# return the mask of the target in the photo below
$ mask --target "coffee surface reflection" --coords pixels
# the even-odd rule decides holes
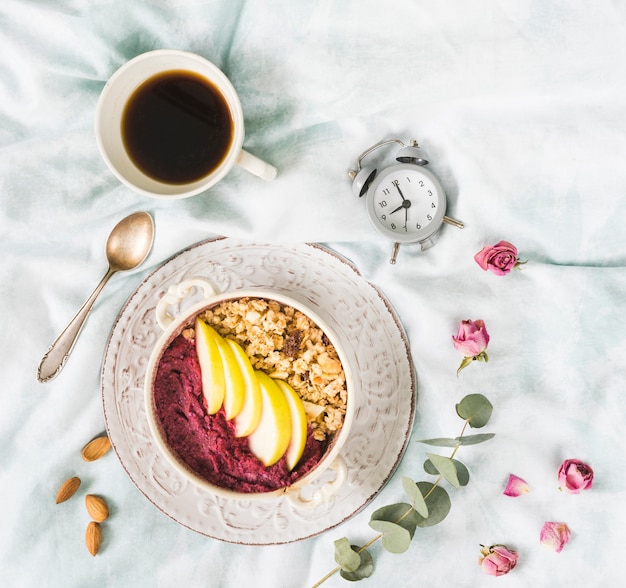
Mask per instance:
[[[155,75],[140,85],[128,99],[121,120],[123,144],[130,158],[143,173],[158,181],[171,184],[183,184],[199,180],[218,168],[225,158],[233,140],[233,121],[229,107],[220,90],[205,78],[190,71],[172,70]]]

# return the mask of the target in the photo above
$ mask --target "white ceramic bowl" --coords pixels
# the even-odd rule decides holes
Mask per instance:
[[[343,484],[347,476],[346,465],[340,453],[349,433],[354,413],[354,381],[349,363],[337,336],[318,314],[300,302],[284,294],[265,289],[250,289],[219,293],[211,283],[203,278],[194,278],[170,287],[157,306],[157,320],[164,331],[155,346],[148,363],[145,384],[145,401],[149,427],[161,452],[179,473],[194,484],[225,498],[245,500],[273,498],[284,495],[298,507],[308,508],[330,499]],[[238,492],[212,484],[184,464],[184,457],[176,455],[168,445],[156,409],[154,394],[154,383],[158,365],[165,351],[185,327],[193,326],[196,317],[204,311],[216,306],[224,301],[240,299],[245,297],[258,298],[276,301],[282,305],[290,306],[303,313],[321,329],[335,348],[345,374],[347,396],[346,411],[342,427],[333,437],[325,453],[316,466],[289,486],[269,492]],[[199,291],[203,293],[203,299],[180,312],[183,301]],[[179,309],[179,315],[173,316],[170,309]],[[333,469],[335,473],[334,478],[331,474]]]

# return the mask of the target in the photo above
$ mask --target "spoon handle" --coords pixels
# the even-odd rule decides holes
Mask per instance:
[[[54,342],[43,357],[39,365],[37,373],[37,378],[41,383],[46,382],[54,378],[63,368],[72,350],[85,321],[95,301],[110,278],[116,272],[109,266],[109,269],[95,289],[65,329]]]

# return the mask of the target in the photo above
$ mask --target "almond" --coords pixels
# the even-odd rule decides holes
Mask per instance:
[[[99,523],[92,520],[88,525],[86,531],[85,539],[88,550],[92,556],[96,555],[100,549],[102,537],[102,532],[101,527]]]
[[[88,493],[85,498],[85,502],[86,508],[93,521],[98,522],[103,522],[109,517],[109,509],[107,503],[102,497]]]
[[[57,494],[56,499],[57,504],[61,503],[67,500],[73,496],[79,487],[81,483],[80,478],[76,477],[71,477],[64,482],[61,486]]]
[[[89,462],[97,460],[105,455],[111,447],[110,439],[106,436],[100,436],[89,442],[83,449],[81,453],[83,459]]]

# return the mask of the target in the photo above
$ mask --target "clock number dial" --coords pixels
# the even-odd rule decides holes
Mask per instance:
[[[381,173],[370,188],[371,202],[368,209],[373,220],[383,232],[393,239],[404,242],[420,241],[429,238],[441,225],[445,211],[445,196],[439,182],[429,171],[417,166],[409,167],[405,164],[389,167]]]

